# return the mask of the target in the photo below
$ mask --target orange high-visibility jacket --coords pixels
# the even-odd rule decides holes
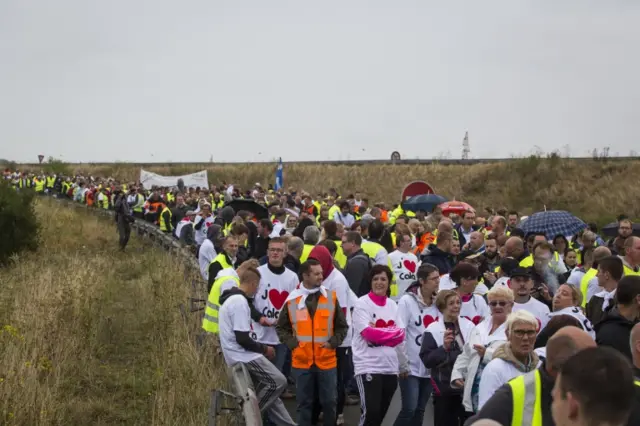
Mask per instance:
[[[327,298],[320,294],[317,307],[312,319],[307,308],[297,309],[302,296],[288,302],[288,310],[291,326],[300,345],[292,351],[292,368],[308,369],[313,365],[322,370],[328,370],[337,367],[336,349],[323,348],[322,345],[328,342],[333,335],[333,331],[336,302],[335,292],[327,290]]]

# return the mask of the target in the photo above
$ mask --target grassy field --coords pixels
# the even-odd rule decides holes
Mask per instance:
[[[603,224],[614,220],[618,214],[624,213],[633,218],[640,218],[640,204],[634,201],[640,199],[640,185],[636,185],[640,170],[640,160],[617,161],[585,160],[578,161],[554,156],[550,158],[532,157],[488,164],[462,165],[320,165],[298,164],[285,165],[284,185],[313,192],[324,191],[334,186],[343,194],[359,189],[372,201],[383,201],[390,204],[399,202],[403,187],[412,180],[426,180],[439,193],[453,199],[469,202],[479,211],[487,207],[495,209],[512,208],[526,214],[545,209],[566,209],[588,221],[594,221]],[[266,184],[274,181],[275,164],[241,164],[213,165],[204,163],[200,165],[174,165],[151,167],[150,171],[167,175],[179,175],[207,169],[210,181],[215,184],[224,181],[248,188],[256,182]],[[130,181],[138,180],[139,167],[126,164],[115,164],[107,166],[72,166],[75,172],[89,173],[98,176],[111,176]]]
[[[197,348],[191,333],[198,328],[198,314],[193,314],[185,321],[177,306],[189,298],[191,277],[173,257],[133,236],[127,254],[117,252],[117,234],[111,221],[63,206],[52,200],[38,200],[37,211],[43,226],[39,252],[16,257],[12,265],[0,271],[0,425],[206,425],[211,388],[220,387],[224,375],[220,358]]]

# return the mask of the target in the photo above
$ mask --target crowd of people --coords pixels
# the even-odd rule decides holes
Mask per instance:
[[[343,197],[334,189],[314,196],[304,191],[264,189],[258,183],[248,192],[227,184],[205,188],[151,188],[91,177],[33,176],[6,171],[4,176],[19,190],[28,188],[115,211],[123,250],[126,246],[128,225],[135,217],[154,223],[194,250],[208,294],[202,325],[203,332],[218,344],[228,366],[244,366],[252,379],[266,425],[343,425],[345,404],[361,404],[360,426],[381,425],[398,387],[402,404],[394,425],[422,425],[429,400],[433,400],[433,422],[438,426],[482,424],[515,425],[640,425],[640,325],[640,238],[633,235],[632,221],[623,215],[618,220],[618,236],[604,241],[594,224],[574,235],[525,234],[519,226],[522,217],[515,211],[501,210],[480,214],[472,209],[453,214],[436,207],[431,211],[404,211],[399,204],[388,209],[382,202],[372,205],[358,192]],[[296,421],[291,418],[280,398],[296,397]],[[239,198],[248,201],[237,211],[232,207]]]

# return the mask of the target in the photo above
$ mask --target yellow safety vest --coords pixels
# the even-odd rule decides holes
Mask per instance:
[[[300,262],[303,263],[307,260],[310,253],[315,246],[314,245],[306,244],[305,244],[303,248],[302,254],[300,258]]]
[[[623,265],[624,271],[624,276],[636,276],[640,275],[640,271],[637,272],[625,265]]]
[[[44,179],[37,179],[39,180],[34,180],[34,185],[36,193],[37,192],[44,192],[45,184],[45,183]]]
[[[226,225],[224,225],[224,227],[223,232],[222,230],[224,236],[228,236],[230,233],[232,225],[232,222],[231,222]]]
[[[54,187],[56,178],[52,176],[46,178],[46,187],[51,189],[52,188]]]
[[[218,315],[220,306],[219,301],[221,294],[221,289],[222,283],[228,280],[232,280],[236,282],[236,286],[238,286],[240,282],[238,278],[234,276],[224,276],[217,279],[214,283],[206,303],[205,312],[202,324],[203,329],[208,332],[217,334],[219,330]]]
[[[161,212],[159,216],[159,222],[160,230],[166,233],[169,229],[170,221],[168,225],[163,217],[164,213],[168,211],[169,213],[169,218],[171,218],[172,214],[170,209],[166,206]]]
[[[531,267],[534,265],[534,261],[533,256],[531,253],[530,255],[526,257],[522,260],[519,262],[519,266],[525,268]]]
[[[219,262],[223,269],[232,268],[234,266],[228,263],[226,254],[223,252],[221,253],[220,253],[211,261],[210,266],[212,263]]]
[[[335,214],[340,212],[340,207],[334,204],[332,207],[330,207],[328,214],[330,220],[334,220]]]
[[[362,241],[361,248],[363,251],[370,259],[374,260],[378,252],[382,249],[384,250],[384,247],[380,244],[376,242],[366,241]],[[390,295],[393,297],[398,295],[398,290],[396,278],[392,264],[390,259],[388,256],[388,266],[392,273],[392,281],[390,285]]]
[[[138,193],[137,195],[136,193],[136,203],[132,210],[135,212],[142,213],[144,208],[145,199],[143,195]]]
[[[171,193],[167,193],[166,196],[167,202],[171,202],[175,201],[175,196]]]
[[[343,241],[337,240],[335,241],[334,241],[337,247],[336,254],[335,252],[334,258],[338,263],[339,267],[343,269],[346,267],[347,261],[347,256],[345,255],[343,250],[341,246],[342,242]]]
[[[591,268],[585,273],[581,280],[580,284],[580,288],[583,298],[582,303],[582,307],[585,309],[587,302],[588,285],[592,278],[596,277],[597,273],[598,272],[596,268]]]
[[[101,193],[103,194],[103,203],[102,208],[106,210],[109,208],[109,198],[105,193]]]
[[[511,426],[542,426],[541,393],[541,379],[539,370],[535,370],[524,375],[519,376],[508,382],[512,390],[513,406],[513,410]]]

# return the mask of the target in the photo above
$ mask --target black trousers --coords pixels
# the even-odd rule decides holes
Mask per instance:
[[[361,414],[360,425],[365,426],[380,426],[383,422],[394,394],[397,388],[397,375],[371,374],[356,375],[356,381],[359,391],[361,403]]]
[[[117,221],[117,225],[119,236],[119,245],[121,250],[124,250],[129,241],[131,230],[131,226],[127,219],[123,216],[119,214]]]
[[[439,396],[433,395],[434,411],[434,426],[463,426],[468,416],[462,403],[462,395],[441,395]]]

